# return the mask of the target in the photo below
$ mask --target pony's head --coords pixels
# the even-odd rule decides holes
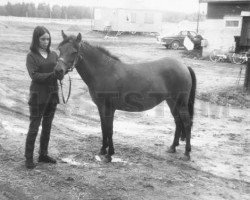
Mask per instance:
[[[66,72],[71,70],[74,65],[77,62],[79,49],[80,47],[80,43],[82,39],[82,37],[80,33],[76,36],[71,36],[73,35],[67,36],[62,30],[62,34],[63,40],[59,45],[58,48],[60,53],[59,56],[57,65],[55,69],[55,73],[57,77],[62,77],[59,79],[62,79]]]

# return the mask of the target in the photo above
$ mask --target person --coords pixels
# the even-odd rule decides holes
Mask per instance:
[[[61,79],[55,76],[54,69],[56,65],[58,57],[56,52],[50,50],[51,42],[51,37],[50,33],[46,27],[42,26],[38,26],[34,28],[32,40],[30,47],[30,51],[27,55],[26,61],[26,65],[30,78],[31,76],[30,92],[28,104],[29,104],[30,120],[29,128],[26,139],[25,148],[25,164],[28,169],[32,169],[36,167],[33,158],[33,154],[34,150],[35,142],[41,122],[42,120],[42,127],[40,139],[40,148],[39,153],[38,162],[51,163],[55,164],[56,160],[48,155],[48,148],[52,123],[57,106],[59,102],[58,89],[57,79]]]

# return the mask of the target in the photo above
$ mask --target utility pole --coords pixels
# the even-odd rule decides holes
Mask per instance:
[[[197,34],[199,31],[199,27],[200,15],[200,2],[197,3],[199,3],[198,8],[197,22],[197,26],[196,30]]]
[[[245,75],[244,86],[246,90],[247,93],[250,94],[250,52],[248,51],[247,55],[248,59],[246,69]]]

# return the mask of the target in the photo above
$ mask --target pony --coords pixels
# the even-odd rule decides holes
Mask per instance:
[[[171,58],[164,58],[148,62],[132,64],[127,64],[121,61],[117,56],[113,55],[103,47],[90,45],[87,41],[83,41],[80,33],[76,36],[72,35],[68,36],[62,31],[63,40],[58,47],[60,53],[57,65],[55,69],[55,75],[63,77],[68,71],[74,67],[88,87],[92,99],[98,108],[101,123],[102,135],[102,145],[100,150],[100,154],[104,162],[111,162],[112,156],[115,152],[112,138],[113,134],[113,123],[115,111],[119,110],[131,112],[141,112],[153,108],[163,101],[167,102],[175,122],[176,127],[173,142],[167,152],[172,153],[176,152],[176,148],[179,144],[179,139],[186,140],[185,151],[182,159],[186,161],[190,159],[191,143],[190,145],[191,133],[191,129],[193,122],[196,85],[196,76],[192,68],[186,66],[178,60]]]

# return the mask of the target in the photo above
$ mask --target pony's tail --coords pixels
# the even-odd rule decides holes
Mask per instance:
[[[190,94],[188,105],[189,113],[191,120],[191,127],[193,123],[194,109],[195,98],[196,90],[196,86],[197,82],[196,84],[197,80],[196,82],[196,76],[192,68],[190,67],[188,67],[192,80],[192,85],[191,89]]]

